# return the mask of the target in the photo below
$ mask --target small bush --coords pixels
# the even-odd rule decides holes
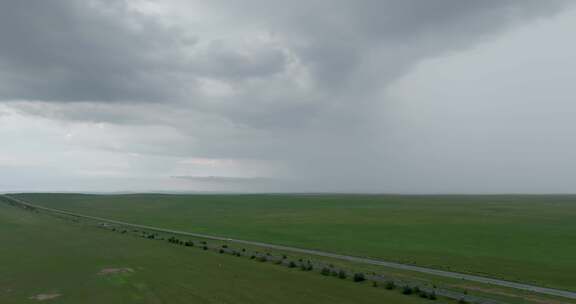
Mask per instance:
[[[250,259],[254,259],[257,257],[255,255],[251,255],[250,258]]]
[[[355,273],[353,277],[353,281],[356,282],[360,282],[365,281],[365,277],[363,273]]]
[[[404,286],[402,292],[402,294],[406,295],[410,295],[413,294],[413,289],[409,286]]]
[[[429,296],[430,301],[431,300],[435,300],[437,299],[436,294],[434,291],[432,291]]]
[[[425,292],[421,291],[419,294],[420,297],[423,298],[428,299],[428,294]]]
[[[225,244],[220,247],[224,248],[228,248],[229,247]]]
[[[208,247],[206,246],[201,247],[204,249],[202,250],[208,250]]]
[[[414,288],[414,292],[415,294],[419,294],[421,291],[419,287],[417,286],[415,287]]]
[[[219,249],[218,253],[219,252],[221,254],[225,253],[224,252],[224,250],[223,249]]]
[[[284,255],[283,254],[282,259],[287,259],[287,257],[288,256]]]
[[[331,273],[330,269],[326,267],[323,267],[321,270],[321,274],[325,276],[329,276]]]
[[[186,241],[185,246],[189,247],[193,247],[194,246],[194,242],[189,240],[190,241]]]
[[[460,298],[462,299],[459,299],[458,303],[461,304],[467,304],[468,303],[464,298]]]
[[[338,273],[338,278],[342,279],[346,279],[347,277],[347,275],[345,271],[343,270],[339,270]]]
[[[290,261],[288,265],[289,268],[295,268],[296,267],[296,263],[294,261]]]
[[[377,281],[372,281],[372,287],[378,287],[379,285]]]
[[[267,261],[267,257],[265,256],[259,256],[258,261],[262,262],[266,262]]]
[[[385,285],[385,288],[389,290],[392,290],[396,288],[396,283],[395,285],[394,281],[387,281]]]

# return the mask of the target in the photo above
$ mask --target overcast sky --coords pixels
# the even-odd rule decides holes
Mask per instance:
[[[44,0],[0,0],[0,191],[250,191],[433,193],[576,193],[576,39],[576,10],[569,0],[493,0],[473,1],[451,0],[298,0],[286,1],[264,0],[239,1],[209,0]]]

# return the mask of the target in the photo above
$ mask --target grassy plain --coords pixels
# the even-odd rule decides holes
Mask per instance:
[[[245,239],[373,257],[449,270],[479,274],[558,288],[576,290],[576,196],[404,196],[382,195],[171,195],[149,194],[127,195],[33,194],[20,196],[37,204],[132,222],[188,231],[206,233]]]
[[[0,203],[0,287],[0,304],[45,302],[50,303],[407,303],[420,303],[425,301],[416,297],[407,297],[396,292],[373,288],[365,284],[358,284],[269,264],[198,249],[170,245],[166,242],[147,240],[79,224],[72,224],[46,215],[34,214]],[[132,270],[125,273],[100,274],[104,270],[128,269]],[[42,301],[30,298],[38,295],[59,297]]]

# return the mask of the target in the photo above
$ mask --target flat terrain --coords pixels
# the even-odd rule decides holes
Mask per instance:
[[[576,241],[576,196],[414,196],[352,195],[119,195],[110,196],[64,194],[29,194],[19,196],[41,205],[137,223],[188,231],[226,236],[243,239],[373,257],[448,270],[478,274],[552,287],[576,290]]]
[[[397,292],[373,288],[365,284],[359,284],[270,264],[201,250],[197,248],[176,247],[165,242],[148,240],[111,232],[93,227],[65,222],[50,216],[35,214],[5,205],[0,203],[0,299],[1,304],[45,302],[50,303],[420,303],[426,300],[404,296]]]

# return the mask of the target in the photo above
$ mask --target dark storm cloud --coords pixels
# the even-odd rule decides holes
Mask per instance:
[[[6,100],[81,101],[165,101],[197,98],[197,78],[202,77],[239,81],[256,77],[267,77],[282,72],[287,64],[285,56],[278,48],[264,48],[253,50],[251,54],[239,52],[237,46],[217,39],[208,43],[209,47],[192,52],[196,42],[194,28],[188,34],[162,25],[153,18],[137,13],[122,0],[102,0],[86,1],[54,0],[46,1],[23,0],[0,2],[0,81],[0,98]],[[240,26],[257,22],[265,26],[264,30],[274,33],[313,76],[312,80],[319,90],[328,85],[325,93],[363,88],[368,84],[385,84],[422,58],[436,53],[477,42],[479,36],[524,19],[547,14],[560,7],[561,1],[457,1],[451,0],[429,1],[281,1],[222,2],[218,13],[230,14]],[[258,94],[249,93],[241,102],[259,98]],[[278,96],[265,98],[280,100],[274,104],[289,102]],[[311,98],[307,95],[288,98]],[[370,70],[377,68],[377,74]]]
[[[276,52],[262,52],[254,59],[245,58],[232,47],[213,42],[205,55],[201,55],[197,58],[189,58],[185,49],[194,47],[196,40],[176,29],[163,26],[153,18],[137,13],[123,0],[104,0],[86,1],[54,0],[46,1],[22,0],[22,1],[0,1],[0,99],[9,100],[70,101],[93,101],[97,102],[120,101],[129,102],[150,101],[159,102],[172,101],[192,96],[196,77],[212,76],[234,77],[235,73],[249,76],[272,73],[282,65],[282,56]]]
[[[164,69],[168,62],[161,56],[174,57],[170,50],[163,47],[174,44],[174,37],[150,20],[129,12],[124,4],[118,1],[76,1],[56,0],[44,1],[24,0],[22,1],[1,1],[0,6],[0,64],[2,68],[0,74],[0,99],[23,99],[53,101],[95,101],[144,100],[157,99],[165,96],[165,87],[171,82],[162,75],[154,75],[153,70]]]
[[[429,1],[411,0],[402,1],[390,0],[379,1],[365,0],[356,1],[342,0],[291,1],[280,4],[276,1],[257,0],[246,3],[223,1],[214,1],[220,4],[223,10],[236,9],[241,22],[250,23],[257,19],[259,23],[266,23],[272,31],[284,36],[301,59],[314,73],[318,82],[328,86],[330,90],[339,89],[348,89],[351,83],[356,84],[366,82],[366,65],[375,64],[370,60],[376,55],[380,70],[378,83],[395,78],[407,68],[416,63],[423,57],[427,58],[445,50],[453,51],[482,41],[482,37],[501,29],[535,17],[545,16],[560,10],[568,1],[508,0],[464,1],[444,0]],[[376,52],[383,49],[383,53]]]

